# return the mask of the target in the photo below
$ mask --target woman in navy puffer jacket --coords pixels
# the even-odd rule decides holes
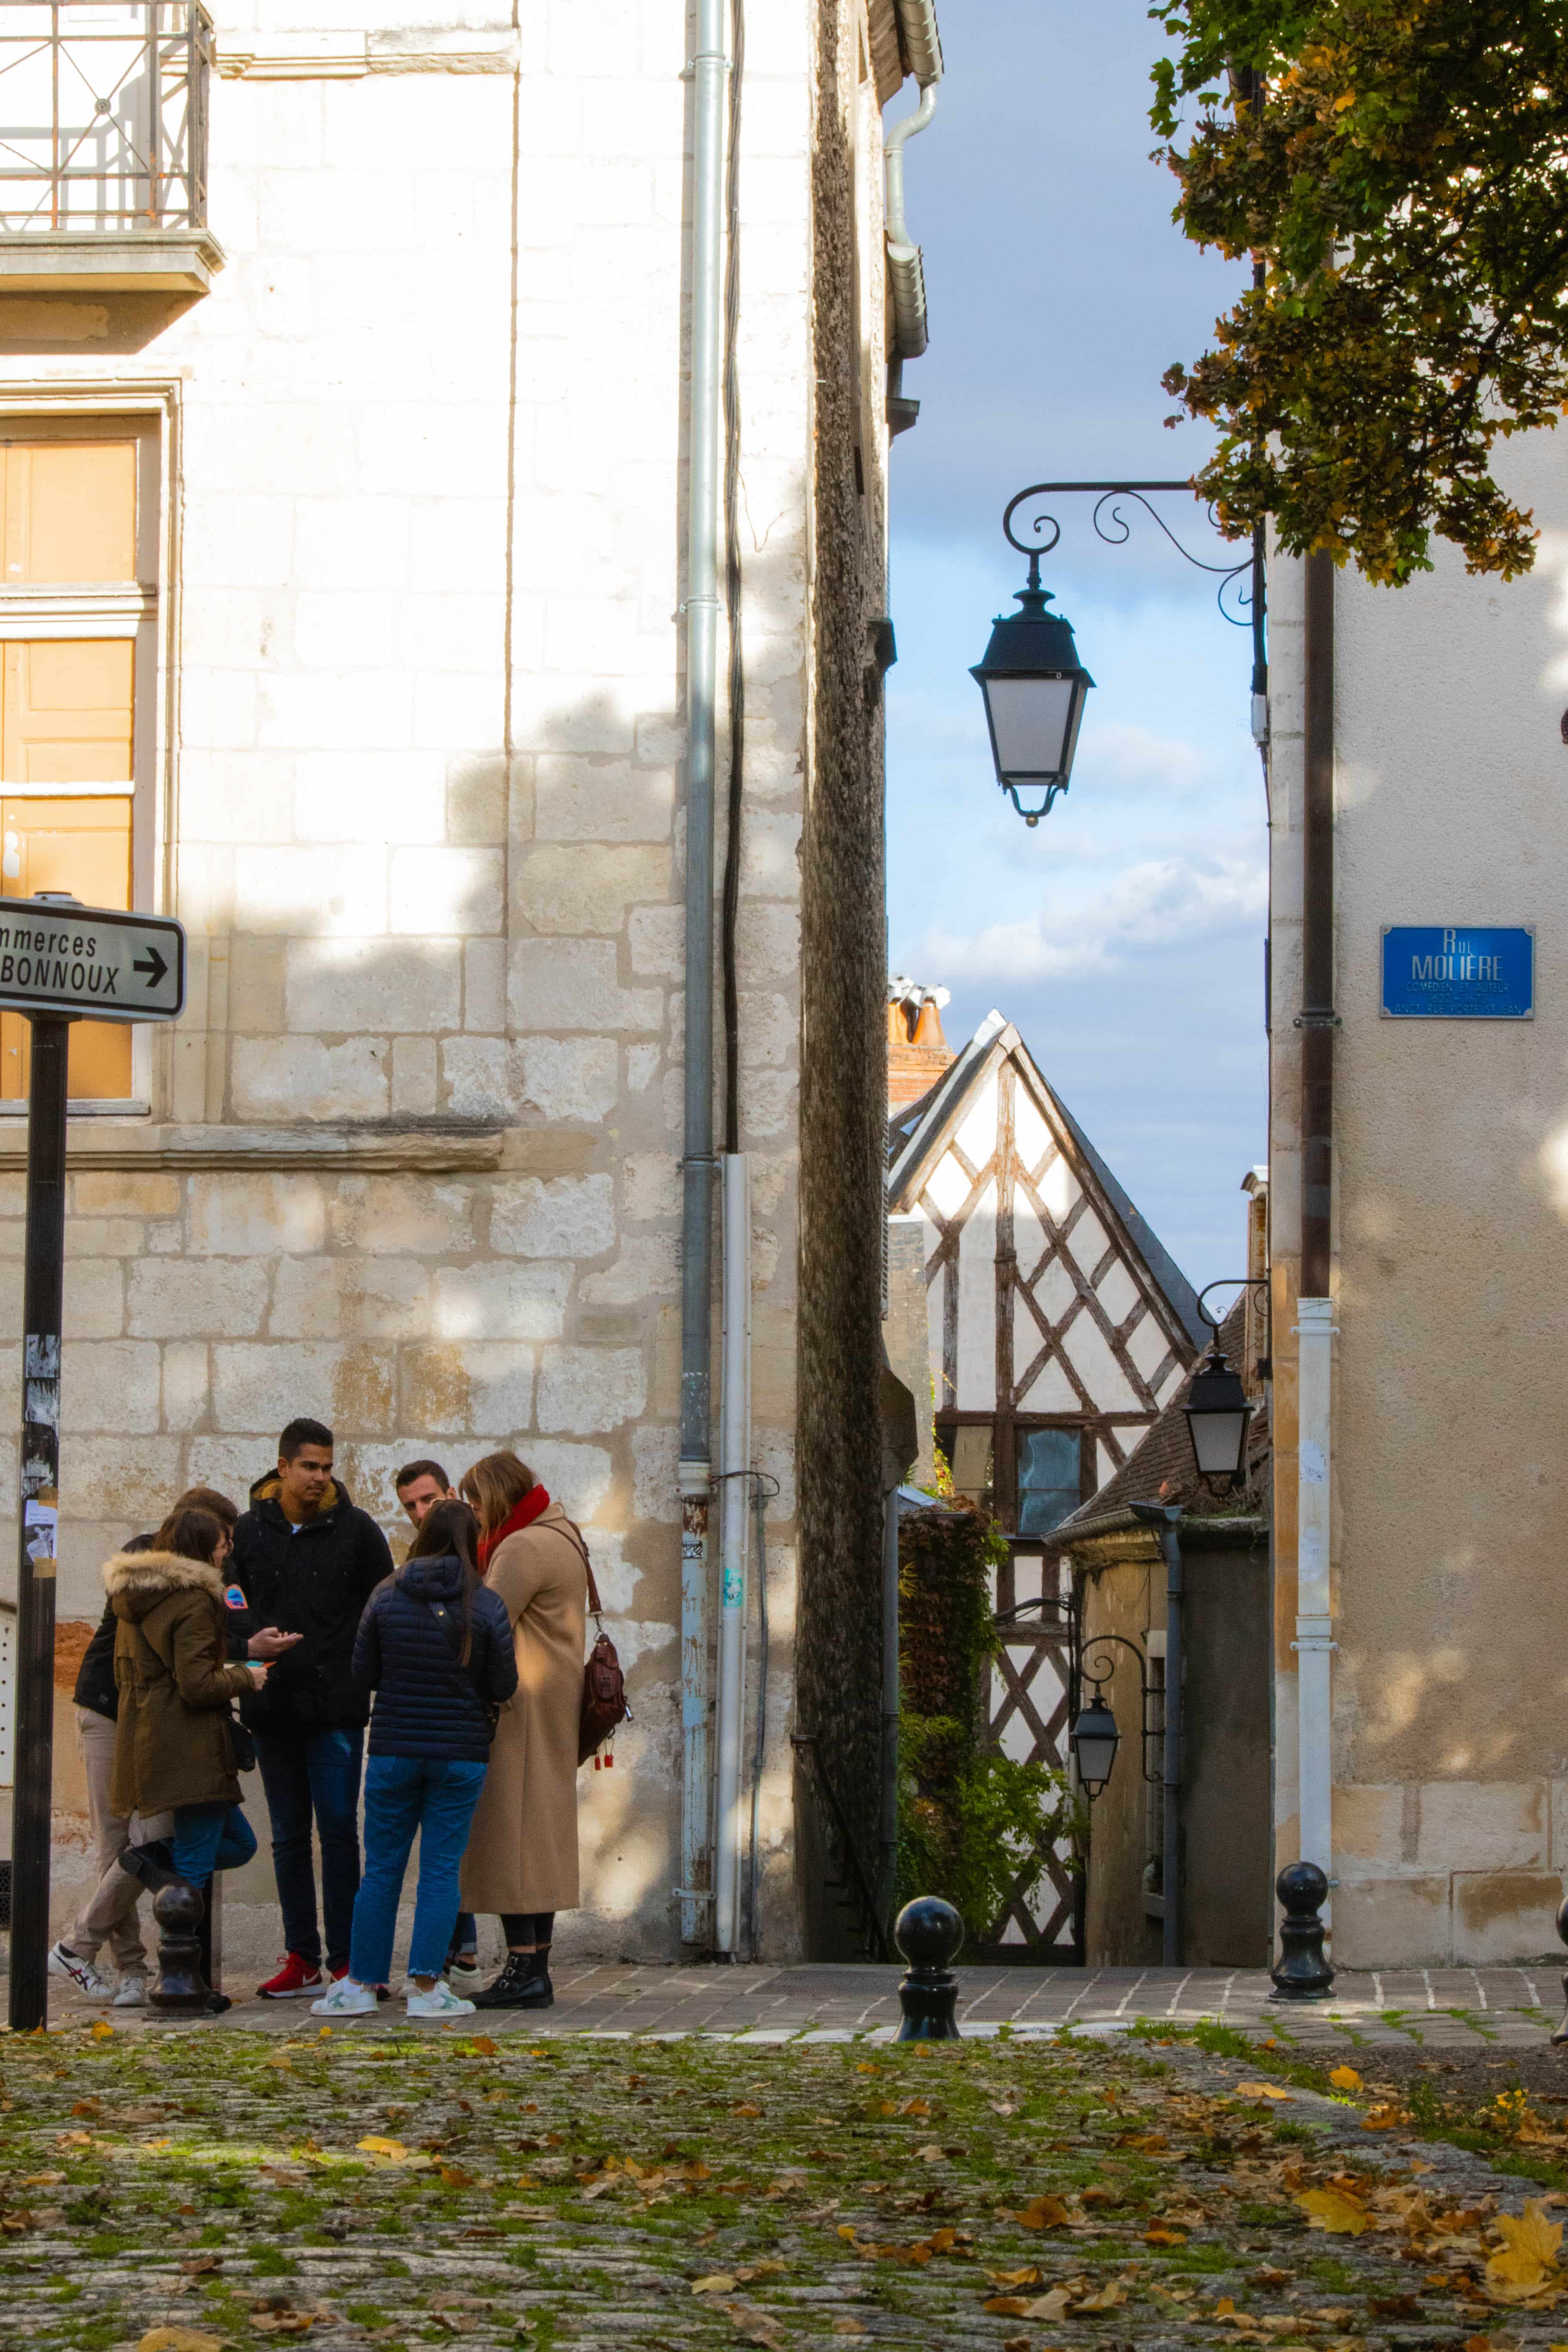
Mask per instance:
[[[405,1565],[374,1590],[362,1617],[353,1656],[353,1681],[375,1693],[364,1780],[364,1871],[354,1906],[349,1971],[312,2010],[333,2018],[374,2011],[377,1990],[389,1977],[399,1900],[414,1834],[420,1834],[419,1874],[409,1955],[407,2011],[412,2016],[451,2017],[473,2011],[474,2004],[453,1994],[441,1975],[459,1904],[458,1868],[487,1769],[495,1710],[511,1697],[519,1684],[514,1645],[506,1606],[480,1580],[475,1562],[479,1528],[468,1507],[456,1499],[437,1505],[422,1523]]]

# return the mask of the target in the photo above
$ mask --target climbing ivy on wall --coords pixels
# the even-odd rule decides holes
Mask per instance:
[[[1022,1764],[984,1745],[986,1674],[999,1644],[991,1600],[991,1571],[1006,1558],[1006,1541],[989,1514],[961,1503],[951,1509],[905,1517],[900,1528],[900,1806],[897,1901],[900,1905],[919,1895],[941,1895],[960,1911],[970,1944],[991,1939],[1016,1885],[1026,1900],[1045,1869],[1045,1852],[1059,1834],[1071,1807],[1063,1773],[1045,1764]]]

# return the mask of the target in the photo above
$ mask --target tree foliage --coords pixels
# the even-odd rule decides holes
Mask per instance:
[[[1254,283],[1216,323],[1215,348],[1163,378],[1185,412],[1218,426],[1219,449],[1195,478],[1230,534],[1241,535],[1269,515],[1287,551],[1326,551],[1378,582],[1398,583],[1429,565],[1432,533],[1457,543],[1470,572],[1516,575],[1534,561],[1533,520],[1492,477],[1495,443],[1522,430],[1553,425],[1568,403],[1568,0],[1156,0],[1151,10],[1177,45],[1155,68],[1153,121],[1182,191],[1175,216],[1194,241],[1258,263]],[[1196,100],[1195,121],[1181,144],[1183,102]]]

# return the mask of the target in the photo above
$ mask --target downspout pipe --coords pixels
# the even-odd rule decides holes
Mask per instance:
[[[714,821],[722,310],[723,158],[727,68],[724,0],[697,0],[691,75],[693,134],[689,399],[688,430],[687,692],[684,1106],[682,1181],[682,1361],[679,1481],[682,1526],[681,1651],[682,1699],[681,1939],[689,1946],[711,1942],[713,1897],[708,1627],[709,1523],[711,1475],[711,1349],[714,1159],[713,1088]]]
[[[926,129],[933,117],[942,69],[939,48],[931,78],[922,81],[917,110],[889,129],[884,140],[885,211],[888,274],[894,315],[894,364],[921,356],[928,346],[929,331],[921,248],[909,237],[904,204],[904,148],[910,139]]]
[[[721,1593],[718,1668],[714,1948],[718,1954],[736,1961],[742,1958],[742,1748],[745,1708],[747,1598],[747,1524],[750,1503],[752,1301],[751,1213],[748,1156],[731,1151],[722,1157],[722,1309],[723,1340],[721,1427]]]
[[[1183,1788],[1184,1576],[1178,1528],[1184,1507],[1133,1502],[1130,1510],[1156,1533],[1166,1571],[1164,1720],[1163,1745],[1163,1966],[1179,1968],[1183,1959],[1183,1845],[1182,1793]]]
[[[1331,1655],[1334,1648],[1330,1553],[1331,1484],[1332,1376],[1331,1230],[1333,1119],[1334,962],[1334,567],[1327,553],[1305,558],[1302,1008],[1297,1023],[1301,1036],[1301,1253],[1298,1308],[1299,1374],[1297,1653],[1299,1734],[1299,1856],[1321,1867],[1332,1888]]]

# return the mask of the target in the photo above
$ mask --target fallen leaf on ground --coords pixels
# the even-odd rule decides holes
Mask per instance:
[[[1035,2198],[1024,2208],[1014,2212],[1008,2217],[1022,2226],[1030,2229],[1046,2230],[1068,2226],[1070,2217],[1067,2207],[1058,2196],[1043,2194]]]
[[[863,2336],[868,2332],[863,2324],[852,2316],[846,2315],[835,2319],[832,2324],[832,2332],[838,2335],[850,2336]]]
[[[1073,2298],[1066,2287],[1057,2287],[1026,2304],[1023,2315],[1032,2319],[1058,2323],[1068,2316]]]
[[[1399,2127],[1411,2120],[1410,2112],[1395,2102],[1380,2102],[1366,2111],[1362,2119],[1362,2128],[1368,2130],[1388,2130]]]
[[[1236,2085],[1237,2095],[1244,2097],[1263,2098],[1279,2101],[1290,2101],[1294,2095],[1289,2091],[1262,2082],[1244,2082]]]
[[[1026,2298],[1016,2295],[1005,2295],[987,2298],[982,2305],[983,2311],[994,2315],[1010,2317],[1022,2317],[1026,2315],[1027,2305]]]
[[[692,2294],[731,2293],[739,2282],[737,2277],[732,2273],[720,2273],[700,2278],[691,2284]]]
[[[1360,2235],[1370,2226],[1370,2217],[1363,2205],[1332,2188],[1305,2191],[1292,2200],[1309,2215],[1316,2225],[1331,2233]]]
[[[784,2346],[785,2340],[778,2324],[761,2312],[738,2305],[725,2305],[724,2308],[734,2323],[738,2333],[744,2341],[758,2343],[775,2352]]]
[[[183,2273],[193,2277],[215,2273],[222,2269],[222,2257],[211,2252],[203,2252],[181,2261],[180,2268]]]
[[[1334,2087],[1349,2092],[1362,2088],[1363,2078],[1355,2069],[1348,2065],[1340,2065],[1331,2071],[1329,2080]]]
[[[381,2158],[392,2163],[400,2163],[408,2160],[410,2151],[405,2144],[394,2138],[373,2135],[361,2139],[355,2144],[357,2150]]]
[[[139,2340],[134,2352],[223,2352],[230,2340],[206,2333],[177,2326],[167,2326],[153,2328]]]
[[[941,2147],[934,2143],[930,2143],[918,2149],[916,2153],[919,2159],[930,2163],[942,2160],[944,2152]]]
[[[475,2035],[471,2039],[469,2047],[480,2055],[492,2056],[497,2054],[498,2046],[492,2038],[486,2035]]]
[[[1521,2217],[1498,2214],[1495,2226],[1505,2242],[1503,2251],[1489,2257],[1487,2263],[1488,2284],[1528,2290],[1540,2286],[1553,2274],[1564,2225],[1548,2222],[1538,2203],[1529,2202]]]
[[[1010,2289],[1037,2285],[1043,2283],[1043,2275],[1037,2266],[1028,2265],[1009,2271],[988,2270],[987,2276],[995,2286]]]
[[[1178,2231],[1161,2226],[1154,2226],[1144,2231],[1144,2242],[1152,2245],[1182,2246],[1187,2242],[1185,2237]]]
[[[1078,2299],[1073,2307],[1075,2312],[1099,2312],[1112,2309],[1125,2303],[1128,2299],[1126,2291],[1113,2281],[1108,2283],[1092,2294]],[[1051,2299],[1047,2297],[1038,2299],[1042,2302]]]

